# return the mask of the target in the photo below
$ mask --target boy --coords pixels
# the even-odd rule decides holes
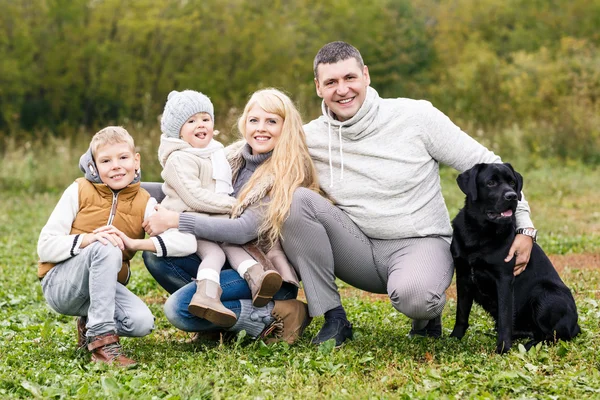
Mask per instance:
[[[40,234],[38,245],[39,262],[38,273],[45,299],[53,310],[61,314],[77,316],[78,347],[86,346],[92,354],[92,361],[128,366],[136,363],[124,355],[119,340],[119,335],[139,337],[149,334],[154,328],[154,319],[148,307],[136,296],[125,287],[130,277],[129,262],[137,250],[148,250],[156,252],[158,256],[181,256],[196,251],[196,241],[176,232],[144,240],[143,220],[153,212],[156,202],[140,185],[140,154],[135,152],[133,139],[123,127],[107,127],[95,134],[88,150],[80,159],[80,167],[86,178],[79,178],[66,189]],[[117,228],[121,234],[93,231],[105,225],[111,225]]]

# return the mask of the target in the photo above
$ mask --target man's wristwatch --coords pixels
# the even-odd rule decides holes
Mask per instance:
[[[522,234],[528,236],[532,238],[534,243],[537,241],[537,233],[538,231],[534,228],[519,228],[521,229],[517,229],[516,232],[518,234]]]

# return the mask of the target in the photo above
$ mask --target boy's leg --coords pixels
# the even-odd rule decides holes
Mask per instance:
[[[204,240],[198,240],[198,248],[197,253],[202,260],[198,269],[196,284],[196,291],[189,303],[188,311],[200,318],[208,320],[221,327],[229,327],[235,324],[237,318],[235,313],[230,310],[221,303],[221,299],[222,289],[220,285],[220,275],[221,269],[225,261],[225,254],[218,243]]]
[[[154,328],[154,317],[146,304],[137,296],[126,288],[123,284],[117,283],[115,301],[115,318],[117,334],[121,336],[136,337],[142,337],[151,333]]]
[[[341,342],[352,335],[348,324],[338,322],[345,319],[345,313],[341,307],[341,301],[335,281],[336,276],[353,286],[372,292],[385,292],[385,279],[376,268],[370,241],[350,219],[344,212],[316,193],[304,188],[300,188],[295,191],[290,213],[283,227],[283,238],[282,243],[285,253],[302,280],[311,317],[325,314],[326,322],[316,338],[328,340],[321,332],[328,330]]]
[[[98,241],[83,249],[78,255],[55,266],[42,281],[44,295],[50,307],[61,314],[83,316],[87,316],[87,347],[92,353],[92,361],[118,364],[122,366],[128,366],[136,363],[124,355],[116,331],[115,314],[117,277],[122,265],[122,253],[120,249],[109,244],[105,246]]]
[[[117,274],[121,268],[122,256],[121,250],[109,244],[105,246],[99,242],[95,242],[83,249],[78,255],[56,265],[42,281],[43,294],[51,308],[61,314],[79,316],[87,316],[87,337],[94,336],[116,330],[115,321],[115,298],[117,282]]]
[[[247,281],[252,293],[253,306],[264,307],[273,297],[282,286],[282,279],[278,272],[271,268],[265,269],[270,261],[262,253],[260,249],[254,246],[254,253],[260,257],[255,258],[240,246],[225,243],[221,243],[221,247],[225,253],[232,268],[238,272],[240,276]]]
[[[431,336],[439,336],[441,332],[441,316],[446,300],[445,291],[450,285],[453,273],[453,263],[449,248],[449,243],[440,237],[425,237],[396,240],[382,240],[374,241],[375,250],[386,262],[389,267],[387,287],[388,293],[393,306],[400,312],[413,319],[413,328],[411,332],[417,334],[420,330],[429,336],[429,328],[437,330],[431,332]]]

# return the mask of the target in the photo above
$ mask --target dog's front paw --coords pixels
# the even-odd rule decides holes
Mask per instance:
[[[499,354],[505,354],[509,352],[512,346],[512,343],[509,341],[499,341],[497,342],[496,353]]]
[[[453,337],[459,339],[459,340],[463,338],[466,332],[467,328],[468,327],[460,327],[455,325],[455,326],[451,334],[450,333],[450,337]]]

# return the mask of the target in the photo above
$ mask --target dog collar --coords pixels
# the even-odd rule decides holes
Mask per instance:
[[[520,228],[516,230],[517,235],[518,234],[522,234],[528,236],[532,238],[534,243],[537,242],[537,233],[538,231],[534,228]]]

